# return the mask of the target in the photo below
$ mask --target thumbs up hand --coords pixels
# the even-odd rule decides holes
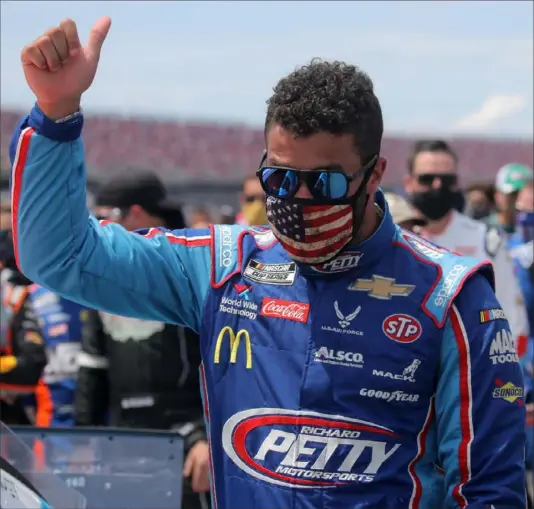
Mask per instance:
[[[39,106],[46,116],[54,120],[65,117],[75,112],[79,109],[82,94],[90,87],[96,74],[102,46],[108,34],[111,24],[111,19],[107,17],[102,17],[95,23],[90,32],[86,47],[81,45],[75,22],[69,19],[62,21],[59,26],[50,29],[22,50],[21,59],[26,80],[31,89],[36,95]]]

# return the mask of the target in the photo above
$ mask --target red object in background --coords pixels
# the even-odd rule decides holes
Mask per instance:
[[[90,178],[107,177],[119,173],[129,167],[148,167],[154,170],[168,183],[183,181],[205,181],[209,183],[219,180],[239,182],[257,168],[265,146],[263,130],[244,126],[213,123],[176,122],[106,117],[102,116],[94,117],[89,115],[86,119],[83,134]],[[463,185],[475,180],[487,179],[493,180],[498,169],[511,161],[534,166],[534,150],[532,141],[473,139],[464,138],[451,141],[451,145],[458,154]],[[385,135],[382,145],[382,154],[388,158],[388,171],[384,174],[384,187],[401,186],[409,151],[414,141],[413,137],[394,137]],[[8,149],[11,136],[18,121],[27,112],[17,112],[2,110],[0,120],[1,167],[6,170],[10,167]]]

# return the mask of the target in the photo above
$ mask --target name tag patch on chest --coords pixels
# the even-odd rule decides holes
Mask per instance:
[[[243,273],[244,277],[252,281],[265,284],[282,285],[291,285],[294,283],[296,275],[296,263],[294,262],[278,264],[267,264],[250,259]]]

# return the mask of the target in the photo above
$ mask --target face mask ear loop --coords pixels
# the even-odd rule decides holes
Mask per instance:
[[[366,188],[369,181],[373,173],[374,165],[372,165],[366,172],[358,189],[354,195],[353,204],[353,241],[357,236],[361,227],[362,219],[369,200],[370,196],[367,192],[363,205],[359,211],[358,208],[358,204],[363,193],[367,191]],[[359,212],[360,217],[357,216]]]

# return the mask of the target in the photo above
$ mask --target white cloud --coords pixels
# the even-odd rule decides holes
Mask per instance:
[[[506,95],[495,95],[489,96],[478,110],[457,120],[454,127],[456,131],[483,132],[487,132],[491,130],[499,123],[515,115],[523,110],[527,104],[527,97],[522,94],[510,94]]]

